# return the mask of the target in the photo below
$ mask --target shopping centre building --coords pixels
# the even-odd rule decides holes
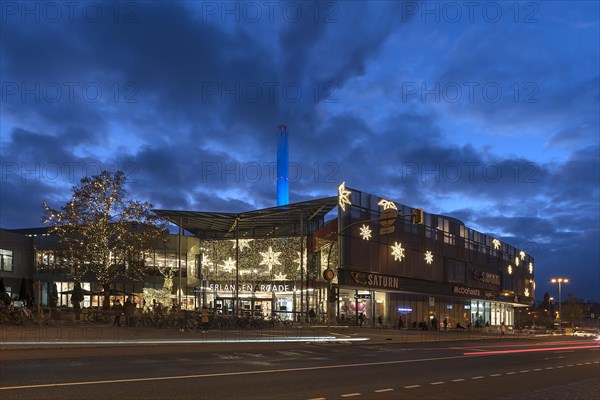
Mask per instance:
[[[113,284],[114,296],[136,295],[140,303],[163,296],[161,300],[179,303],[183,308],[193,309],[205,305],[216,313],[249,314],[305,320],[314,314],[318,321],[356,323],[362,313],[368,325],[375,324],[380,315],[384,323],[411,326],[424,322],[429,326],[433,317],[440,323],[446,318],[450,326],[474,324],[513,325],[515,308],[532,305],[534,296],[534,259],[525,252],[499,240],[466,227],[461,221],[445,216],[427,213],[375,195],[348,188],[341,184],[336,196],[239,213],[160,210],[153,211],[178,228],[178,234],[171,234],[166,245],[145,255],[146,277],[141,281],[118,280]],[[23,259],[24,267],[12,266],[13,271],[3,271],[1,276],[16,282],[15,270],[34,271],[26,278],[36,280],[36,299],[46,306],[52,291],[57,291],[59,305],[68,306],[73,283],[68,275],[49,268],[62,254],[59,241],[44,228],[0,231],[2,255],[9,251],[13,259]],[[82,283],[85,293],[83,307],[101,303],[97,293],[102,289],[93,276],[87,276]],[[20,245],[10,250],[5,238]],[[14,251],[26,254],[17,256]]]

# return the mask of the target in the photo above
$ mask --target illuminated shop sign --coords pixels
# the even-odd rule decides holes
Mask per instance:
[[[238,292],[290,292],[296,290],[295,283],[268,283],[262,284],[238,284]],[[235,291],[236,285],[234,284],[226,284],[212,283],[208,285],[208,289],[212,291]]]
[[[412,308],[406,308],[398,307],[397,310],[397,312],[402,313],[408,313],[412,312]]]
[[[383,288],[390,289],[400,289],[400,281],[398,277],[367,273],[359,272],[349,272],[355,284],[363,286]]]
[[[467,287],[461,286],[454,286],[453,289],[453,293],[458,294],[472,296],[481,297],[481,290],[474,288]]]

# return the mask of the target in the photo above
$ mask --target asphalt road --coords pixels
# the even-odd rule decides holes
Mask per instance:
[[[547,338],[538,340],[489,341],[413,344],[383,344],[371,345],[355,343],[323,344],[287,343],[132,346],[3,350],[0,355],[0,396],[3,400],[16,399],[90,399],[94,398],[127,399],[397,399],[502,399],[566,398],[595,399],[599,393],[600,349],[597,341]]]

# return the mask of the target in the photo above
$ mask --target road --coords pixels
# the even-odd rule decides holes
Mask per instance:
[[[528,340],[396,344],[328,343],[245,343],[64,348],[3,350],[0,356],[0,396],[3,400],[16,399],[84,399],[88,398],[141,399],[393,399],[505,399],[564,398],[564,393],[581,393],[583,397],[570,395],[569,398],[597,398],[599,393],[600,353],[598,342],[589,339],[551,338]]]

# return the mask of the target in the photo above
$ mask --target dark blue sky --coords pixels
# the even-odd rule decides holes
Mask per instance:
[[[105,169],[126,171],[134,198],[152,202],[157,208],[217,211],[239,211],[275,205],[275,127],[284,122],[290,131],[290,202],[335,194],[339,183],[432,212],[454,216],[472,227],[525,250],[536,258],[537,299],[547,291],[556,298],[557,288],[549,283],[551,277],[569,277],[572,281],[562,289],[583,299],[600,300],[599,117],[600,90],[599,65],[600,11],[596,1],[514,2],[272,2],[2,2],[0,37],[1,112],[0,117],[2,181],[0,227],[9,228],[40,226],[42,200],[61,206],[79,179]]]

